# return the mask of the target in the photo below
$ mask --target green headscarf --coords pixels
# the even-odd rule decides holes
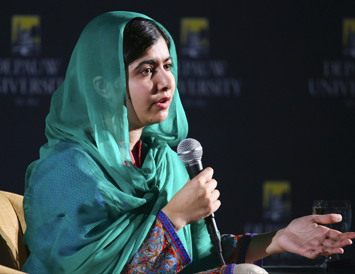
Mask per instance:
[[[153,20],[142,14],[130,12],[110,12],[97,17],[86,26],[77,43],[70,60],[64,83],[53,95],[50,112],[46,120],[46,135],[48,139],[48,144],[42,148],[41,157],[46,155],[46,149],[63,140],[71,140],[80,144],[87,149],[95,156],[114,179],[117,173],[126,180],[120,185],[119,180],[115,180],[124,191],[133,192],[137,189],[148,190],[140,178],[135,178],[136,170],[129,164],[131,168],[127,168],[122,162],[131,162],[130,157],[126,101],[126,76],[123,55],[123,35],[126,24],[132,19],[138,17]],[[164,122],[146,127],[143,132],[142,141],[149,137],[154,144],[167,144],[171,146],[175,146],[186,137],[188,129],[186,116],[176,89],[171,103],[168,117]],[[115,84],[118,91],[108,100],[103,99],[94,89],[93,80],[97,76],[114,81],[118,76],[118,80]],[[172,60],[172,72],[177,83],[177,57],[174,43],[170,35],[160,24],[156,22],[167,33],[171,40],[170,53]],[[89,125],[92,128],[97,147],[92,144],[86,135],[86,129]]]
[[[69,273],[118,273],[139,248],[147,234],[159,211],[186,182],[188,178],[183,165],[170,146],[175,146],[186,137],[188,129],[186,117],[176,88],[170,107],[168,117],[164,122],[146,127],[142,135],[143,147],[146,153],[142,168],[134,168],[130,157],[127,112],[126,105],[126,78],[123,54],[123,35],[126,24],[132,19],[138,17],[149,19],[146,15],[130,12],[110,12],[97,17],[88,24],[82,33],[72,54],[64,82],[53,95],[49,114],[46,120],[46,135],[49,141],[40,149],[40,159],[29,166],[26,176],[26,188],[24,206],[28,228],[25,235],[25,240],[34,256],[44,263],[49,271]],[[61,152],[60,145],[68,142],[71,148],[78,152],[82,171],[88,177],[93,178],[97,189],[101,195],[108,215],[117,216],[110,225],[99,230],[96,226],[95,235],[89,238],[93,226],[88,226],[86,217],[75,217],[77,223],[58,221],[52,216],[69,216],[72,209],[63,202],[50,210],[44,199],[57,199],[61,194],[66,200],[70,194],[60,187],[60,178],[51,178],[51,168],[67,164],[54,162],[52,167],[44,171],[45,166],[51,165],[50,159]],[[44,262],[45,258],[49,258],[54,247],[42,245],[35,240],[41,238],[40,231],[69,231],[74,224],[85,228],[85,246],[77,247],[78,251],[72,254],[59,255],[55,262],[56,267],[49,262]],[[94,90],[93,80],[98,75],[113,83],[117,90],[109,99],[105,99]],[[192,257],[191,234],[189,225],[177,233],[188,252]],[[172,60],[172,72],[177,83],[177,59],[175,47],[171,35],[158,23],[171,39],[170,53]],[[89,193],[87,204],[93,215],[96,211],[91,202]],[[73,188],[84,189],[80,182],[75,182]],[[92,133],[96,146],[88,137],[88,130]],[[85,161],[87,154],[91,159]],[[92,159],[96,164],[89,164]],[[52,186],[55,181],[59,186]]]

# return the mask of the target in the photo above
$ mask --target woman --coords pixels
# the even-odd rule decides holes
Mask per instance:
[[[207,168],[190,181],[183,165],[170,146],[175,146],[187,136],[187,120],[176,89],[177,69],[177,59],[173,41],[165,29],[144,15],[130,12],[110,12],[95,18],[84,30],[72,54],[64,83],[53,95],[50,112],[46,120],[46,135],[49,142],[40,149],[40,159],[29,166],[26,176],[26,186],[24,205],[27,228],[24,239],[32,253],[22,270],[33,273],[173,273],[181,271],[185,273],[240,273],[241,268],[254,266],[239,263],[255,261],[276,252],[290,251],[313,258],[320,254],[342,252],[341,247],[350,244],[355,233],[342,234],[316,224],[339,221],[339,215],[310,216],[295,220],[287,228],[274,233],[259,235],[222,235],[223,250],[227,265],[222,267],[218,265],[218,260],[202,220],[220,207],[219,195],[211,168]]]

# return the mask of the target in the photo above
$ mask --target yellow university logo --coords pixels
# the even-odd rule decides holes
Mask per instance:
[[[346,56],[350,56],[355,59],[355,18],[344,18],[343,21],[343,35],[342,40],[343,50],[343,54]]]
[[[181,21],[180,44],[181,46],[181,55],[190,56],[188,57],[194,58],[207,57],[209,50],[209,22],[207,18],[182,18]]]
[[[40,16],[36,15],[12,15],[11,46],[12,54],[18,56],[36,56],[40,55],[41,47],[40,24]]]
[[[265,220],[277,222],[288,221],[290,217],[291,213],[291,185],[289,181],[265,181],[263,187],[263,216]]]

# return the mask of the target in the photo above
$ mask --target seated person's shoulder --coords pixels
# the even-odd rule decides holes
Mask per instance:
[[[105,177],[98,165],[90,155],[82,148],[79,145],[67,142],[63,142],[56,145],[47,156],[47,157],[38,161],[31,175],[31,182],[35,182],[36,185],[45,184],[48,188],[48,184],[54,186],[73,187],[77,188],[85,182],[87,188],[89,184],[95,184]]]
[[[79,168],[86,165],[97,165],[93,159],[86,150],[82,148],[79,144],[76,144],[68,142],[61,142],[54,147],[45,159],[39,161],[36,168],[37,170],[42,169],[53,168],[56,170],[64,168],[64,169]]]

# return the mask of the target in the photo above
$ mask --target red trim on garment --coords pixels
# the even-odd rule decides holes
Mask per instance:
[[[141,154],[142,142],[140,139],[139,141],[136,145],[138,150],[138,163],[137,163],[135,158],[132,152],[131,150],[130,152],[131,160],[134,166],[137,167],[141,167],[142,163],[141,162]]]

